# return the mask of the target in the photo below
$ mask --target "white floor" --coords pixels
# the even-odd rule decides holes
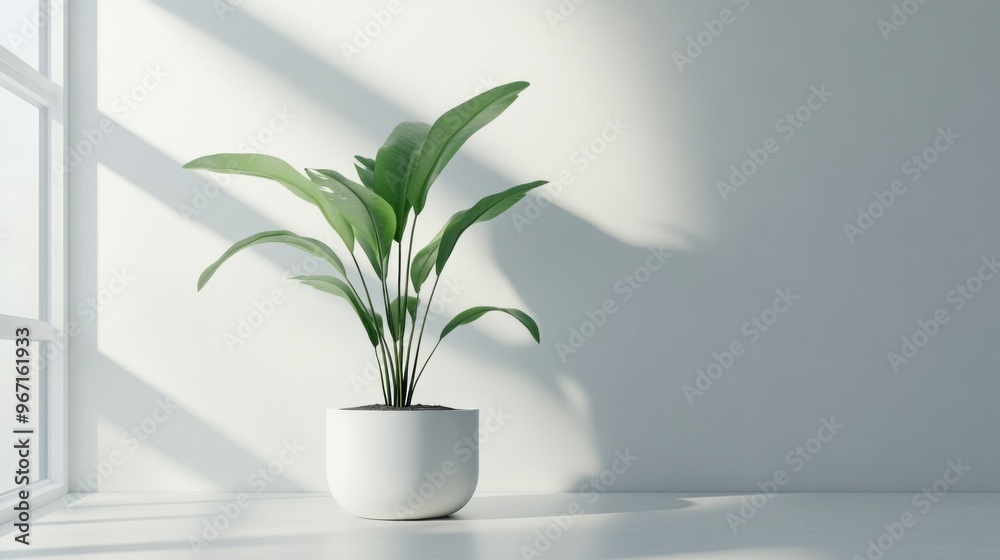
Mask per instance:
[[[13,542],[13,526],[4,525],[0,555],[7,557],[145,560],[183,558],[230,559],[330,559],[367,560],[390,559],[626,559],[843,559],[1000,559],[1000,493],[949,493],[932,502],[909,493],[870,493],[780,494],[762,503],[763,495],[756,497],[756,512],[745,504],[750,496],[633,493],[477,496],[465,509],[448,519],[386,522],[357,519],[339,509],[329,496],[308,494],[251,494],[241,499],[232,494],[134,494],[106,493],[71,497],[39,511],[33,523],[30,548]],[[882,544],[888,552],[867,549]],[[208,528],[214,522],[221,530]]]

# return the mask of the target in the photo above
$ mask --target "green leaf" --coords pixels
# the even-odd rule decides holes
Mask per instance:
[[[418,308],[419,304],[419,298],[416,296],[406,296],[406,305],[405,305],[407,313],[411,316],[411,320],[415,321]]]
[[[385,265],[390,251],[395,227],[395,217],[392,207],[375,193],[354,182],[335,171],[307,169],[310,178],[318,185],[322,187],[321,193],[334,205],[352,226],[358,242],[368,257],[378,277],[384,280],[387,272]]]
[[[529,184],[519,186],[483,199],[472,208],[455,213],[433,239],[412,258],[410,279],[417,293],[439,259],[441,244],[446,233],[451,232],[455,239],[450,243],[455,243],[462,233],[473,223],[487,221],[501,214],[522,198],[530,190],[547,182],[537,181]],[[470,216],[478,215],[472,222],[468,222],[466,214]],[[447,262],[454,245],[448,249],[448,256],[443,258]],[[444,261],[438,267],[438,273],[443,269]]]
[[[422,212],[431,185],[459,149],[472,135],[494,119],[506,109],[529,84],[523,81],[502,85],[478,95],[445,113],[432,125],[422,146],[419,154],[407,178],[406,194],[416,214]]]
[[[478,319],[487,313],[493,311],[497,311],[505,313],[517,319],[530,333],[536,342],[540,342],[540,335],[538,326],[532,318],[522,311],[512,308],[503,308],[488,306],[479,306],[465,310],[454,317],[442,330],[439,340],[444,338],[448,334],[458,327],[472,322]]]
[[[321,275],[312,275],[310,276],[297,276],[293,278],[304,284],[321,291],[339,296],[348,301],[357,313],[364,327],[373,346],[379,346],[379,335],[382,331],[382,318],[377,313],[373,316],[346,282],[331,276]]]
[[[223,153],[198,158],[184,165],[185,169],[201,169],[221,173],[245,175],[270,179],[277,182],[299,197],[318,207],[330,225],[343,240],[348,249],[353,253],[354,245],[354,233],[350,223],[327,198],[323,196],[316,184],[309,180],[287,163],[279,158],[262,154],[245,154]]]
[[[357,155],[356,154],[355,158],[362,166],[371,171],[374,171],[376,163],[374,159],[363,156]]]
[[[396,126],[378,152],[374,169],[375,185],[374,190],[393,207],[396,218],[396,231],[393,237],[397,242],[401,241],[411,206],[406,193],[406,179],[431,127],[427,123],[415,122],[403,122]]]
[[[303,237],[288,231],[279,230],[264,232],[248,237],[236,243],[202,273],[197,284],[199,292],[213,276],[220,266],[236,253],[252,246],[267,243],[282,243],[290,245],[312,254],[327,261],[346,278],[345,268],[338,256],[327,245],[313,238]]]
[[[411,262],[410,277],[416,293],[419,292],[421,287],[428,277],[436,262],[441,240],[447,226],[459,218],[466,211],[462,211],[453,215],[446,224],[430,242],[414,256]]]
[[[393,299],[387,311],[389,318],[388,324],[390,333],[393,340],[397,340],[401,322],[398,318],[402,315],[401,296]],[[406,312],[414,323],[416,320],[416,316],[419,303],[419,298],[415,296],[406,296]]]
[[[458,240],[465,230],[475,223],[489,220],[503,213],[524,197],[531,190],[548,182],[541,180],[513,187],[504,191],[486,197],[482,199],[469,209],[455,215],[446,225],[442,232],[436,259],[436,271],[440,274],[451,254]]]
[[[358,173],[359,178],[364,186],[370,190],[374,190],[375,182],[375,161],[369,158],[366,158],[362,156],[355,156],[355,158],[360,164],[355,164],[355,167]]]

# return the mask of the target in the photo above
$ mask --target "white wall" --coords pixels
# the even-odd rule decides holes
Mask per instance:
[[[347,58],[342,47],[389,5],[384,2],[243,2],[228,12],[224,1],[104,1],[71,5],[71,138],[82,157],[71,160],[71,296],[78,330],[71,340],[71,464],[75,489],[123,490],[324,490],[324,410],[377,401],[376,385],[354,389],[368,357],[367,342],[342,302],[284,281],[303,256],[278,247],[245,254],[229,263],[201,294],[195,279],[233,241],[260,230],[282,228],[327,237],[319,213],[261,179],[216,177],[179,169],[200,154],[249,149],[248,136],[298,167],[327,166],[350,172],[353,154],[373,155],[395,123],[407,119],[429,120],[488,85],[523,79],[533,84],[506,113],[472,140],[434,187],[422,225],[428,239],[446,217],[490,192],[538,178],[565,181],[542,210],[528,203],[465,236],[446,275],[454,290],[450,311],[484,303],[522,307],[539,320],[544,341],[538,347],[510,319],[486,318],[449,339],[419,388],[417,400],[503,413],[503,425],[482,445],[482,491],[570,490],[609,466],[619,450],[639,458],[615,483],[614,490],[753,490],[780,469],[791,476],[785,490],[915,490],[940,478],[950,459],[971,467],[956,489],[999,491],[997,433],[1000,279],[970,283],[979,292],[960,309],[951,292],[999,250],[996,148],[1000,145],[999,4],[985,0],[920,5],[897,30],[880,31],[879,20],[891,21],[892,3],[760,1],[586,3],[562,19],[553,18],[569,1],[408,3],[358,52]],[[948,321],[897,372],[887,357],[940,309]],[[246,341],[230,350],[224,338],[276,289],[283,300]],[[765,146],[774,151],[745,184],[724,200],[716,184]],[[899,179],[893,204],[852,241],[843,229]],[[744,350],[716,379],[702,378],[703,395],[685,396],[703,370],[735,342]],[[265,485],[253,474],[293,442],[303,449],[280,476]],[[720,15],[731,21],[686,63],[679,56]],[[912,162],[936,143],[942,150],[917,180]],[[580,326],[592,336],[570,354],[558,350]],[[646,275],[651,247],[671,252],[663,268]],[[779,289],[799,298],[782,314],[770,312]],[[608,301],[614,311],[598,329],[583,323]],[[811,439],[830,418],[843,427],[825,443]],[[775,323],[757,337],[745,323],[760,315]],[[797,111],[809,120],[791,128],[784,115]],[[579,150],[589,144],[604,151],[589,161]],[[957,140],[935,141],[949,126]],[[196,215],[182,216],[184,205],[202,207]]]

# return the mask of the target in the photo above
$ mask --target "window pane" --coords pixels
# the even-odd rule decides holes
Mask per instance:
[[[39,109],[17,97],[5,89],[0,88],[0,167],[3,171],[0,181],[0,314],[39,319],[40,232],[39,133]]]
[[[0,464],[9,466],[12,475],[21,458],[15,446],[20,439],[29,439],[28,456],[29,466],[27,470],[30,481],[34,482],[44,479],[45,471],[43,447],[45,443],[44,432],[43,411],[41,405],[44,401],[42,379],[38,369],[39,357],[44,350],[43,342],[31,341],[27,347],[28,357],[24,358],[17,355],[18,346],[14,340],[0,339],[0,370],[9,376],[10,381],[0,394],[0,430],[4,431],[8,440],[8,444],[0,446]],[[3,476],[0,480],[0,494],[22,486],[15,482],[14,476]],[[26,376],[19,374],[15,368],[23,365],[16,360],[28,359],[30,373]],[[29,398],[22,403],[15,395],[19,392],[27,394]],[[34,430],[32,434],[16,434],[12,432],[16,430]],[[20,412],[15,409],[18,404],[26,405],[26,411]],[[21,377],[28,377],[27,382],[22,381],[20,386],[16,385]],[[24,414],[25,422],[20,422],[19,414]]]
[[[39,71],[40,41],[42,29],[47,23],[47,15],[39,10],[41,4],[39,0],[1,0],[0,5],[0,44],[15,54],[35,69]],[[58,9],[61,4],[56,1],[53,5]]]

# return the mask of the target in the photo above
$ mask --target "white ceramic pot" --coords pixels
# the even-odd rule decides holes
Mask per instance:
[[[327,477],[332,496],[342,508],[358,517],[390,520],[435,518],[449,515],[461,509],[472,497],[478,482],[478,446],[479,410],[369,410],[329,409],[327,413]]]

